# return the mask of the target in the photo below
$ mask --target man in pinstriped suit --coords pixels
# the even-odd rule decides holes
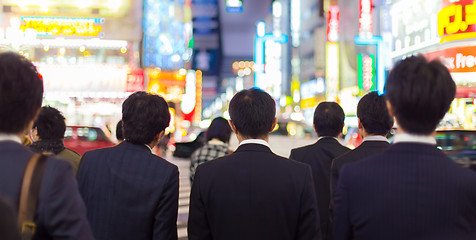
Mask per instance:
[[[162,97],[144,92],[136,92],[127,98],[123,104],[123,134],[125,141],[114,147],[94,150],[84,153],[78,174],[79,187],[87,208],[87,216],[91,224],[92,229],[97,239],[123,240],[148,240],[153,239],[168,240],[177,239],[177,228],[176,224],[178,205],[178,168],[160,157],[152,153],[151,149],[158,143],[170,121],[170,116],[167,103]]]
[[[437,148],[434,133],[435,129],[448,110],[455,95],[455,84],[445,66],[437,61],[428,62],[423,56],[412,56],[397,64],[389,75],[385,88],[389,113],[394,116],[399,127],[392,146],[382,153],[354,163],[349,163],[342,168],[334,198],[335,207],[334,216],[334,234],[336,240],[352,239],[379,240],[423,239],[440,240],[454,239],[463,240],[476,239],[476,173],[457,165]]]

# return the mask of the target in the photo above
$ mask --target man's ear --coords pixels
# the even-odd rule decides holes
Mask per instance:
[[[359,129],[363,129],[363,126],[360,120],[360,118],[357,118],[358,122],[358,127]]]
[[[160,132],[155,136],[154,140],[158,142],[159,142],[164,135],[165,130],[164,130]]]
[[[390,102],[387,100],[386,99],[386,104],[389,114],[391,117],[395,117],[394,111],[392,106]]]
[[[238,133],[236,127],[235,126],[231,120],[228,120],[228,122],[234,133],[237,134]]]
[[[278,122],[277,118],[275,118],[271,128],[269,131],[270,132],[272,132],[275,128],[277,124],[277,120]]]

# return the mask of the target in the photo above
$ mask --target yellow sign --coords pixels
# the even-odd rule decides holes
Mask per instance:
[[[476,1],[473,1],[472,4],[462,5],[458,4],[454,4],[444,7],[438,14],[438,33],[441,38],[441,42],[440,43],[464,39],[472,38],[476,38]]]
[[[301,108],[303,109],[312,108],[316,106],[317,104],[316,99],[315,97],[311,97],[313,98],[301,99]]]
[[[56,17],[21,17],[21,22],[20,29],[24,32],[28,29],[32,29],[36,31],[38,36],[55,36],[59,35],[68,36],[92,36],[97,37],[102,30],[102,25],[104,22],[104,18],[78,18]]]

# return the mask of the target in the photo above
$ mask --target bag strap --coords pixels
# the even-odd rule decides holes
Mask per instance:
[[[38,200],[43,176],[46,164],[47,155],[43,154],[34,154],[27,164],[24,174],[23,178],[21,191],[20,196],[20,203],[18,221],[19,226],[21,231],[22,239],[31,239],[35,232],[36,225],[34,222],[34,217],[36,210]]]

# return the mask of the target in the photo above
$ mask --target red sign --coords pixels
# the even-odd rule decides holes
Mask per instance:
[[[338,42],[339,38],[339,7],[337,6],[329,6],[327,21],[327,41],[330,42]]]
[[[455,98],[476,98],[476,88],[468,87],[457,87],[456,92]]]
[[[144,74],[142,69],[138,69],[130,72],[127,76],[126,88],[126,92],[144,91]]]
[[[359,36],[363,38],[369,38],[373,36],[372,25],[373,20],[372,17],[372,13],[373,5],[372,0],[360,0],[360,5],[359,26]]]
[[[450,72],[476,72],[476,46],[470,46],[468,47],[455,47],[442,50],[434,52],[423,54],[428,60],[438,59],[448,68]]]

